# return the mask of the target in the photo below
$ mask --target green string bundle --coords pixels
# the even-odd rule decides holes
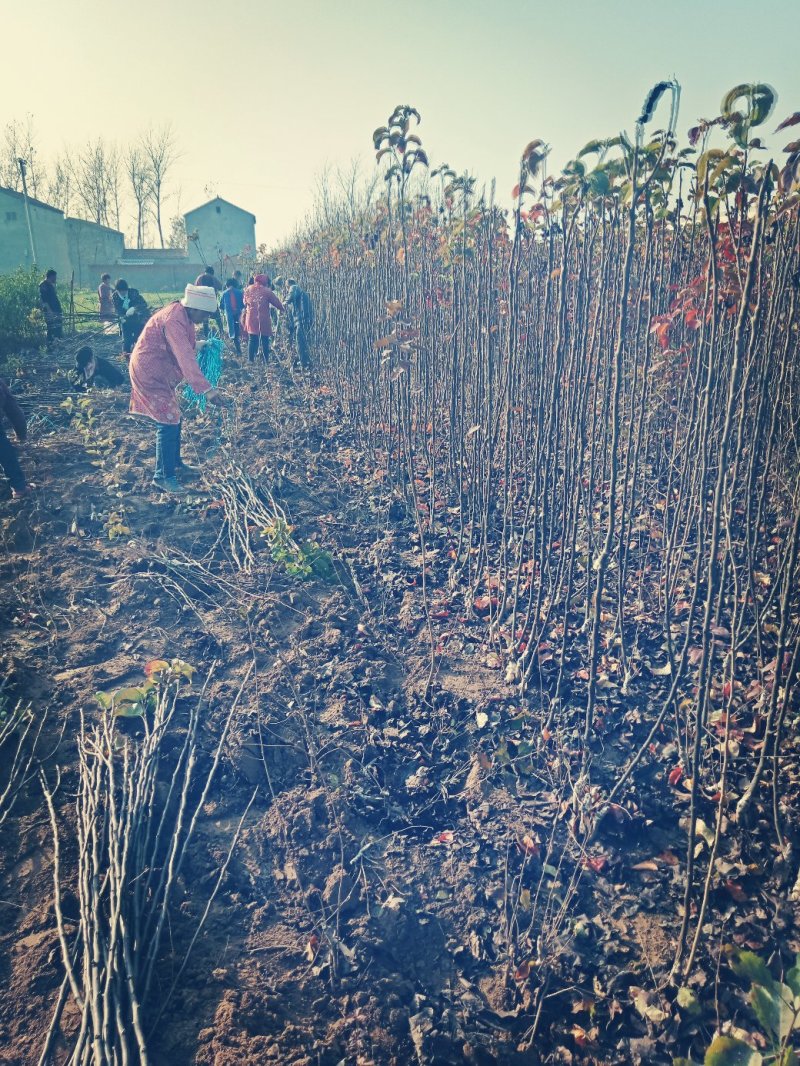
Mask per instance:
[[[204,376],[213,387],[217,386],[221,377],[223,368],[223,356],[224,344],[221,338],[217,336],[211,336],[206,341],[198,356],[198,364]],[[188,383],[183,389],[183,396],[189,406],[196,405],[202,413],[206,411],[206,396],[196,394]]]

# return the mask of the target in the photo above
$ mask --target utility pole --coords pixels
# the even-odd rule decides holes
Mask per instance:
[[[17,158],[22,182],[24,203],[28,232],[31,255],[32,259],[31,263],[32,267],[36,265],[37,259],[36,250],[34,241],[27,188],[26,175],[26,161],[22,158]]]

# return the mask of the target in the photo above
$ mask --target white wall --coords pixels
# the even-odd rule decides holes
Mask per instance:
[[[255,253],[255,219],[253,215],[218,198],[209,203],[187,213],[185,219],[187,234],[198,233],[200,248],[207,262],[212,266],[226,257],[238,257],[247,246]],[[195,247],[190,241],[190,256]]]
[[[31,203],[30,212],[39,269],[43,272],[51,267],[59,272],[59,281],[68,283],[71,275],[71,266],[64,215],[60,212]],[[28,268],[32,265],[24,203],[23,199],[0,189],[0,273],[8,273],[20,267]]]
[[[97,264],[115,263],[124,253],[124,237],[121,232],[80,219],[68,218],[66,224],[68,244],[72,265],[75,271],[76,285],[83,287],[95,287],[99,284],[100,276],[96,268]]]

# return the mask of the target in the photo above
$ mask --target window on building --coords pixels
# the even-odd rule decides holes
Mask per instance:
[[[216,212],[217,214],[221,214],[221,208],[218,204],[216,207]]]
[[[8,223],[17,221],[17,215],[15,211],[7,211],[5,214],[5,221]]]

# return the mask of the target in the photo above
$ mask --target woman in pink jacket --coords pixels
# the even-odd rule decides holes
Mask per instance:
[[[205,323],[217,309],[216,293],[212,288],[187,284],[183,300],[169,304],[152,315],[145,325],[134,347],[129,366],[132,389],[129,412],[151,418],[156,424],[156,462],[153,485],[170,492],[180,491],[176,473],[194,473],[180,458],[181,414],[174,389],[185,380],[197,394],[205,394],[208,401],[215,405],[226,406],[229,401],[207,381],[197,362],[196,349],[197,340],[195,327]]]
[[[244,290],[244,308],[242,318],[243,329],[249,335],[248,346],[248,355],[251,362],[255,359],[260,347],[263,347],[264,360],[268,358],[272,334],[271,308],[275,307],[279,311],[284,312],[284,305],[271,289],[269,276],[262,274],[257,274],[253,283]]]

